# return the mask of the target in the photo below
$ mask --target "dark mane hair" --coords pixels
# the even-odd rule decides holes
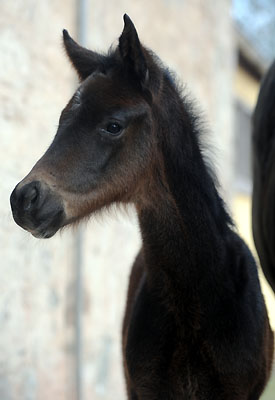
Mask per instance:
[[[167,93],[164,93],[163,100],[165,103],[165,108],[170,111],[169,120],[169,135],[162,131],[163,139],[163,152],[167,155],[166,159],[171,160],[170,165],[166,166],[172,187],[174,187],[176,195],[179,199],[179,205],[183,204],[182,208],[186,210],[186,196],[181,187],[192,186],[197,183],[199,186],[198,190],[203,199],[196,199],[205,201],[209,208],[210,213],[212,214],[219,229],[224,230],[227,225],[233,227],[233,223],[223,201],[218,192],[219,183],[212,162],[203,155],[203,145],[206,148],[203,123],[194,103],[194,102],[177,81],[175,75],[167,68],[163,70],[163,76]],[[161,121],[162,127],[165,122]]]

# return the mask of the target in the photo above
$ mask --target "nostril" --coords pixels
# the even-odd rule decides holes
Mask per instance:
[[[10,198],[10,202],[12,211],[14,218],[18,220],[24,218],[32,212],[37,210],[40,206],[41,199],[43,198],[43,191],[41,187],[41,183],[38,181],[33,181],[22,186],[22,182],[17,185],[13,191]]]
[[[30,210],[34,206],[38,199],[39,195],[38,188],[35,186],[31,186],[33,187],[29,187],[27,191],[25,191],[23,198],[23,207],[25,211]]]

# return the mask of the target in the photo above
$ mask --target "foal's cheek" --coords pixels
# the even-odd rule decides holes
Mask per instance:
[[[114,168],[112,161],[114,157],[114,150],[112,146],[104,145],[98,145],[98,144],[86,148],[81,151],[81,155],[82,161],[80,165],[76,163],[78,165],[71,169],[71,174],[72,186],[76,188],[81,192],[86,192],[95,189],[98,185],[100,183],[104,182],[104,178],[110,175],[108,171],[115,169]]]

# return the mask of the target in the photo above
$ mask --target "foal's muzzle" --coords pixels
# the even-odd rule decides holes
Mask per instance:
[[[22,186],[22,182],[16,186],[11,195],[10,200],[13,216],[16,223],[24,229],[32,233],[34,237],[43,238],[49,238],[55,234],[60,227],[64,225],[65,217],[64,209],[60,199],[46,184],[39,181],[33,181]]]

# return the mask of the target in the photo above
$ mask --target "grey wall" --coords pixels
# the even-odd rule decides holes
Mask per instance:
[[[36,240],[13,223],[9,207],[9,195],[15,184],[26,174],[46,148],[54,135],[60,111],[70,96],[75,85],[75,78],[61,48],[61,31],[65,26],[74,37],[77,32],[76,15],[77,1],[2,0],[0,18],[0,102],[0,150],[1,168],[0,191],[2,199],[0,206],[0,266],[0,313],[1,325],[0,348],[0,398],[4,400],[31,399],[47,399],[58,400],[76,398],[76,349],[75,280],[76,274],[75,255],[76,232],[69,230],[49,240]],[[228,1],[195,0],[191,1],[168,0],[140,1],[114,0],[93,2],[88,0],[88,45],[94,49],[105,51],[119,36],[123,28],[122,16],[126,11],[134,21],[144,43],[156,51],[163,61],[176,70],[179,76],[198,100],[213,133],[209,140],[220,150],[215,152],[225,193],[230,196],[232,147],[232,102],[233,45]],[[83,399],[125,399],[120,351],[120,330],[130,266],[139,247],[139,235],[135,215],[130,210],[129,215],[106,216],[83,227],[82,258],[83,311],[81,315],[81,383]]]
[[[0,192],[1,196],[0,211],[0,316],[1,324],[0,347],[0,398],[4,400],[23,399],[70,399],[73,390],[74,338],[73,311],[71,306],[73,270],[72,265],[72,244],[74,240],[72,233],[65,233],[49,241],[37,241],[14,224],[9,207],[9,195],[14,186],[29,170],[49,144],[55,132],[60,109],[72,91],[73,75],[60,48],[61,38],[61,30],[65,25],[74,28],[74,1],[66,1],[66,8],[57,1],[1,1],[0,24],[0,160]]]

